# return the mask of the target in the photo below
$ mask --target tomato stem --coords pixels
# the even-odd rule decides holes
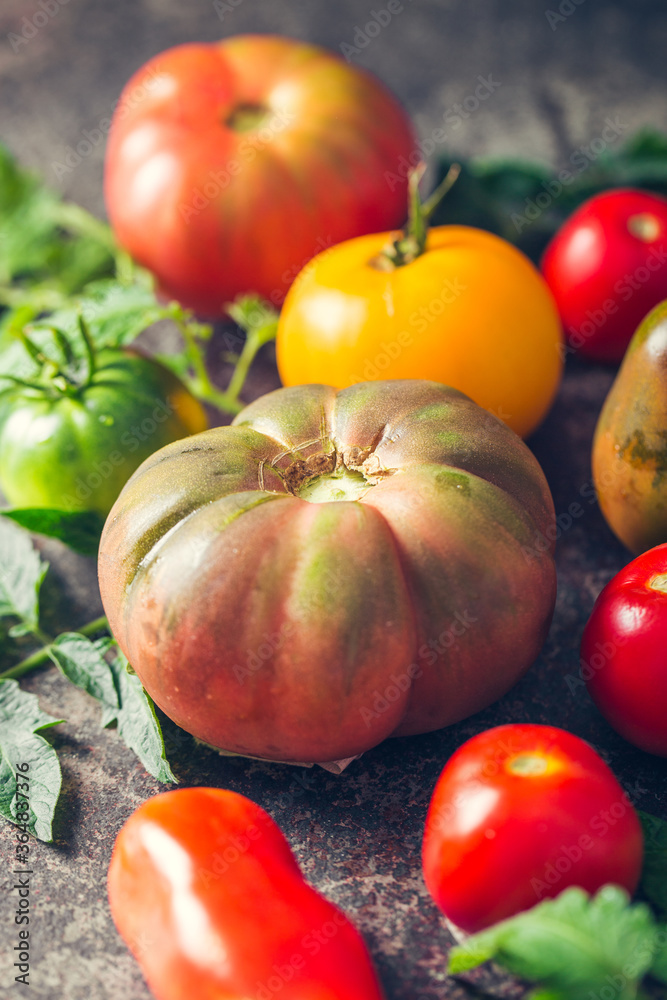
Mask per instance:
[[[183,373],[180,377],[191,393],[201,401],[210,404],[223,412],[235,414],[241,410],[241,405],[235,403],[228,393],[215,387],[210,377],[206,366],[204,344],[210,337],[212,330],[210,326],[197,323],[176,303],[172,303],[170,316],[179,328],[185,345],[185,357],[194,374]],[[166,364],[169,360],[168,356],[163,358]]]
[[[47,284],[31,286],[29,294],[29,303],[26,299],[26,292],[24,288],[0,287],[0,306],[20,310],[20,323],[26,323],[42,312],[54,311],[68,304],[68,296]],[[11,325],[18,325],[19,321],[18,317],[14,316],[11,321]]]
[[[11,679],[16,679],[49,662],[49,649],[53,642],[51,638],[39,629],[32,632],[42,644],[41,648],[34,652],[14,666],[0,673],[0,680]],[[81,635],[90,636],[109,629],[108,620],[104,615],[88,623],[77,630]]]
[[[545,773],[548,769],[548,761],[544,756],[531,753],[524,753],[516,756],[509,761],[508,768],[511,773],[524,777],[530,777],[539,776]]]
[[[31,357],[38,365],[43,366],[48,363],[49,360],[35,343],[31,339],[26,333],[24,329],[19,328],[16,332],[26,350]]]
[[[246,339],[240,354],[232,355],[224,351],[221,358],[234,364],[234,369],[226,391],[220,390],[212,382],[206,366],[204,345],[211,337],[213,327],[195,322],[190,314],[175,302],[170,307],[169,315],[178,326],[185,344],[185,356],[193,374],[179,374],[190,391],[200,400],[211,405],[224,412],[235,415],[244,408],[240,398],[248,373],[259,350],[266,344],[275,339],[278,320],[277,312],[257,296],[242,296],[226,307],[230,316],[246,333]],[[170,359],[166,356],[162,359],[168,364]]]
[[[459,163],[453,163],[450,167],[445,177],[435,190],[423,203],[421,209],[424,220],[428,223],[440,203],[452,187],[460,175],[461,167]]]
[[[15,385],[19,385],[28,388],[44,392],[45,388],[43,384],[8,374],[0,374],[0,380],[4,381],[8,381]]]
[[[232,401],[237,403],[251,366],[260,349],[276,337],[278,321],[278,313],[266,303],[256,296],[245,296],[227,305],[228,315],[246,332],[246,340],[237,361],[226,392]]]
[[[81,335],[83,339],[88,363],[88,369],[87,376],[84,382],[84,387],[89,386],[95,373],[97,365],[96,353],[95,349],[88,325],[85,320],[82,313],[79,311],[78,320],[78,324]]]
[[[422,203],[419,192],[419,184],[427,167],[421,163],[408,174],[408,221],[400,236],[387,245],[370,263],[379,270],[390,271],[410,263],[425,252],[428,234],[429,221],[437,207],[456,181],[460,173],[460,165],[456,163],[451,165],[445,178],[428,198]]]
[[[648,585],[651,589],[667,594],[667,573],[655,575],[650,581]]]

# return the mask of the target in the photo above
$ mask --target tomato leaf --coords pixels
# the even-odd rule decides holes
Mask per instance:
[[[0,282],[8,283],[18,276],[33,275],[48,272],[50,257],[53,252],[56,235],[54,226],[50,219],[52,205],[57,197],[45,188],[35,174],[20,168],[5,146],[0,144]]]
[[[8,634],[15,636],[36,631],[38,627],[40,589],[48,568],[48,563],[43,561],[33,546],[29,535],[0,517],[0,551],[2,555],[0,562],[0,617],[18,617],[21,623],[13,627]]]
[[[458,180],[436,211],[432,220],[433,225],[456,223],[477,226],[491,231],[518,245],[534,259],[538,258],[546,243],[568,215],[587,199],[609,188],[629,186],[667,195],[667,135],[646,127],[623,143],[611,147],[592,159],[576,149],[565,169],[555,171],[546,164],[493,158],[474,158],[462,162],[462,170]],[[445,176],[451,165],[451,158],[440,163],[437,182]],[[566,175],[565,184],[558,178]]]
[[[93,511],[66,511],[48,508],[15,508],[0,511],[1,515],[12,520],[19,525],[31,532],[58,539],[75,551],[88,556],[96,556],[104,521],[100,515]]]
[[[99,701],[102,709],[101,726],[106,727],[116,722],[120,738],[137,756],[148,772],[161,782],[177,782],[166,758],[165,747],[160,725],[152,701],[113,640],[108,638],[92,641],[79,632],[62,633],[48,648],[50,658],[70,681]],[[110,662],[105,657],[112,649],[116,657]]]
[[[68,294],[77,290],[94,278],[111,273],[113,269],[113,256],[98,240],[63,227],[60,209],[62,203],[60,197],[48,188],[36,174],[21,167],[6,147],[0,143],[0,286],[18,282],[40,282]]]
[[[153,323],[168,315],[168,310],[157,301],[149,280],[140,272],[137,280],[127,286],[113,279],[100,280],[87,286],[84,294],[77,297],[67,306],[32,324],[31,331],[45,330],[47,334],[53,325],[61,330],[82,354],[83,346],[79,325],[79,316],[83,316],[94,344],[98,348],[123,346],[130,343],[145,329]]]
[[[119,653],[111,664],[118,695],[119,708],[104,707],[102,723],[105,727],[116,721],[120,736],[129,748],[133,750],[148,772],[158,780],[164,783],[177,781],[166,758],[165,747],[160,725],[155,712],[153,702],[143,688],[136,674],[132,670],[123,654]]]
[[[464,972],[491,958],[514,974],[540,985],[543,995],[564,1000],[585,1000],[607,983],[614,982],[617,1000],[630,1000],[637,996],[638,983],[649,969],[658,949],[658,930],[649,908],[643,904],[630,904],[628,894],[618,886],[604,886],[593,898],[578,887],[570,887],[554,899],[545,900],[534,907],[473,936],[464,944],[451,950],[448,971],[452,974]]]
[[[70,681],[102,703],[104,709],[117,710],[120,706],[113,672],[104,655],[108,648],[108,641],[104,639],[95,643],[80,633],[70,632],[59,635],[48,649],[49,657]]]
[[[37,732],[63,722],[41,711],[37,696],[21,690],[16,680],[7,679],[0,681],[0,814],[23,829],[23,821],[17,817],[17,802],[25,803],[21,792],[27,796],[29,818],[24,829],[43,841],[52,841],[52,821],[61,786],[61,772],[55,749]],[[27,771],[29,789],[17,792],[17,776],[19,765],[23,766],[29,765]]]
[[[169,309],[158,302],[152,290],[150,278],[146,277],[144,272],[137,271],[136,281],[128,285],[112,279],[99,280],[88,285],[83,293],[68,299],[66,305],[53,311],[31,306],[29,297],[4,318],[0,331],[0,383],[10,376],[22,379],[34,379],[39,375],[42,365],[29,355],[24,344],[16,334],[25,327],[31,340],[48,359],[63,364],[63,341],[67,341],[74,360],[83,361],[87,356],[86,345],[81,333],[81,317],[96,349],[124,346],[134,341],[141,332],[156,321],[171,316]],[[43,313],[39,319],[33,319],[37,312]]]
[[[650,971],[650,975],[667,985],[667,926],[662,925],[661,930],[661,944],[654,956]]]
[[[648,900],[661,914],[667,914],[667,822],[659,818],[643,812],[639,812],[639,817],[642,824],[644,836],[644,858],[640,886]]]

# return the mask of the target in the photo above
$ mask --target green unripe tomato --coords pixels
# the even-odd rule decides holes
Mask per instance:
[[[93,510],[106,517],[126,481],[147,456],[171,442],[207,428],[207,420],[202,406],[170,371],[157,362],[133,350],[107,349],[98,352],[94,371],[87,385],[62,389],[56,382],[43,388],[14,384],[0,391],[0,487],[12,506],[53,508],[61,510]]]

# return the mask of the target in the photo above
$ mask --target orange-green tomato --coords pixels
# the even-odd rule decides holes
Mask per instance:
[[[536,428],[552,405],[562,372],[562,339],[559,319],[550,291],[538,271],[522,253],[502,239],[485,231],[463,226],[442,226],[429,230],[425,252],[411,262],[387,272],[374,263],[395,234],[380,233],[349,240],[324,251],[305,267],[288,293],[281,315],[277,335],[277,361],[284,385],[324,382],[342,388],[360,381],[414,378],[437,380],[462,391],[501,418],[523,437]]]

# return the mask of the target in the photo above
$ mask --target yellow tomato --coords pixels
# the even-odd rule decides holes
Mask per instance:
[[[341,388],[360,381],[414,378],[435,380],[457,388],[500,417],[519,434],[525,437],[541,422],[555,397],[562,370],[561,325],[550,291],[538,271],[523,254],[507,242],[487,232],[464,226],[441,226],[429,230],[424,252],[408,263],[386,271],[376,261],[396,234],[383,233],[355,238],[327,249],[307,264],[288,293],[280,318],[277,337],[278,368],[285,386],[321,382]]]

